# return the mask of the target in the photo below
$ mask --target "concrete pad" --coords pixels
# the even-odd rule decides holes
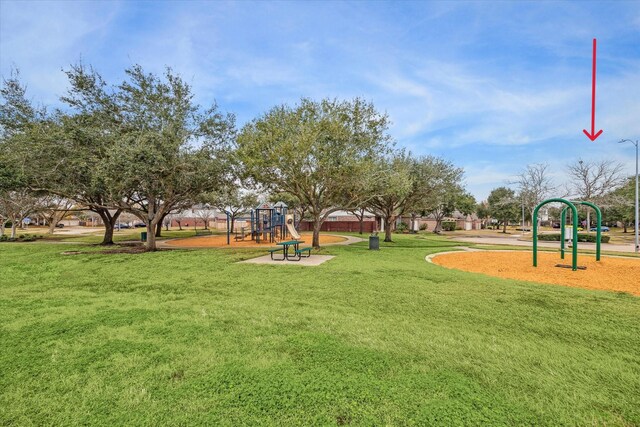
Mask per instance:
[[[265,264],[276,265],[311,266],[317,266],[335,257],[334,256],[322,255],[312,255],[307,258],[303,258],[299,261],[291,261],[287,260],[279,261],[272,260],[270,255],[266,255],[239,262],[242,263]]]

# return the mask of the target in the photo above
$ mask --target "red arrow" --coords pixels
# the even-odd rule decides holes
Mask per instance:
[[[595,129],[595,110],[596,88],[596,40],[594,37],[593,42],[593,53],[592,76],[592,88],[591,123],[591,133],[583,129],[583,131],[588,138],[592,141],[594,141],[604,132],[600,129],[596,134]]]

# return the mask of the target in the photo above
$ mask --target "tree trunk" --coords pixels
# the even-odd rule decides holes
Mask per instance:
[[[56,224],[55,217],[56,216],[53,216],[50,221],[48,229],[47,234],[54,234]]]
[[[364,230],[364,216],[363,216],[359,218],[359,234],[362,235]]]
[[[235,218],[232,214],[230,217],[230,232],[233,233],[234,233],[235,222]]]
[[[14,220],[12,220],[11,237],[13,239],[15,239],[17,234],[17,222]]]
[[[623,221],[623,233],[627,233],[628,232],[627,223],[626,221]]]
[[[394,220],[393,216],[388,216],[384,218],[385,233],[385,237],[384,242],[392,242],[392,225]]]
[[[156,237],[162,237],[162,221],[161,221],[156,224],[155,238]]]
[[[115,225],[121,213],[120,209],[116,211],[112,217],[108,210],[103,208],[98,209],[94,210],[101,218],[103,222],[105,229],[103,240],[101,245],[113,245],[113,234]]]
[[[105,230],[103,238],[101,245],[112,245],[114,244],[113,239],[114,228],[114,224],[111,223],[111,221],[107,221],[106,223],[105,221]]]
[[[49,223],[47,234],[54,234],[55,229],[57,224],[61,221],[64,216],[68,211],[64,210],[66,211],[60,212],[62,211],[55,211],[47,218],[46,219]]]
[[[319,249],[320,247],[319,240],[319,236],[320,230],[322,223],[322,221],[320,217],[316,217],[315,219],[314,217],[312,244],[313,248]]]
[[[436,224],[434,228],[433,233],[437,234],[441,233],[442,229],[442,218],[436,218]]]
[[[508,221],[504,220],[506,221],[503,221],[503,229],[502,233],[506,234],[507,232],[507,225]]]
[[[146,225],[147,233],[146,250],[149,251],[155,251],[156,249],[156,239],[155,232],[156,224],[155,224],[151,221],[147,220]]]
[[[182,231],[181,221],[175,221],[178,223],[179,227],[179,231]]]

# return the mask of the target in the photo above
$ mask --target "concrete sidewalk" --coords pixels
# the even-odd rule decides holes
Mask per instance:
[[[488,245],[506,245],[532,247],[533,243],[530,241],[523,241],[518,239],[517,237],[511,236],[507,237],[454,237],[450,239],[454,241]],[[600,248],[604,251],[631,253],[634,253],[634,245],[632,244],[623,245],[603,243]],[[538,247],[555,248],[559,248],[559,242],[554,242],[542,241],[538,240]],[[583,249],[596,250],[596,245],[593,243],[580,242],[578,248]]]
[[[261,257],[254,258],[239,262],[240,263],[264,264],[277,265],[307,266],[317,266],[322,264],[334,258],[334,256],[322,255],[312,255],[307,258],[302,258],[298,261],[281,260],[281,261],[276,260],[272,260],[270,255],[260,256]]]

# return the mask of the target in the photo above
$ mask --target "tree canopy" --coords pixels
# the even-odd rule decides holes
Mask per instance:
[[[388,122],[387,116],[376,111],[373,105],[358,98],[348,101],[325,99],[317,102],[304,98],[294,107],[283,105],[274,108],[245,126],[238,137],[238,157],[243,162],[245,177],[273,192],[286,192],[296,197],[306,206],[313,221],[313,247],[319,247],[319,233],[321,225],[332,212],[357,205],[363,198],[368,197],[374,175],[374,160],[389,149],[392,140],[387,132]]]
[[[499,221],[503,226],[503,233],[506,233],[506,228],[509,221],[517,219],[520,205],[520,203],[517,199],[514,190],[504,187],[499,187],[492,190],[487,200],[491,216]]]

